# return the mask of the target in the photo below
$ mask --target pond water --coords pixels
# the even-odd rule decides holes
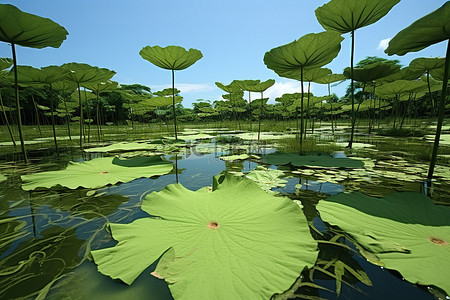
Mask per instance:
[[[139,208],[145,196],[177,181],[190,190],[195,190],[212,185],[212,177],[225,170],[232,172],[248,172],[260,165],[284,171],[286,183],[271,190],[295,200],[301,200],[304,213],[315,229],[330,239],[338,235],[321,220],[315,207],[319,200],[338,193],[357,190],[373,195],[383,195],[395,190],[424,192],[423,182],[416,180],[397,178],[392,167],[385,164],[383,171],[374,169],[355,172],[346,171],[314,170],[264,164],[259,158],[253,158],[231,162],[220,159],[220,155],[250,152],[259,156],[276,151],[274,145],[227,145],[218,149],[212,140],[212,151],[203,151],[209,142],[202,143],[202,154],[193,147],[176,154],[162,155],[165,159],[173,161],[178,170],[156,178],[141,178],[128,182],[91,191],[87,189],[39,191],[29,192],[22,190],[19,175],[10,175],[7,180],[0,183],[0,299],[29,299],[45,295],[49,299],[173,299],[165,282],[150,275],[156,264],[144,271],[131,286],[103,275],[97,271],[95,263],[90,260],[89,251],[109,247],[116,244],[108,230],[108,222],[128,224],[139,218],[149,216]],[[368,262],[346,236],[339,236],[336,241],[349,247],[342,247],[332,244],[319,244],[319,259],[330,262],[323,273],[318,269],[313,272],[305,271],[301,274],[310,284],[299,284],[278,298],[286,299],[295,294],[301,299],[432,299],[440,292],[434,288],[414,285],[404,280],[398,272],[384,269]],[[68,161],[85,161],[102,155],[71,151],[61,155],[59,160],[53,157],[42,157],[36,171],[62,169]],[[342,276],[342,287],[338,296],[336,289],[337,282],[333,266],[335,261],[341,261],[355,272],[366,274],[372,284],[364,283],[349,271]],[[439,203],[450,203],[450,198],[445,191],[447,182],[443,182],[444,187],[437,191]],[[386,164],[396,159],[396,164],[403,163],[400,158],[391,158]],[[346,156],[340,152],[337,156]]]

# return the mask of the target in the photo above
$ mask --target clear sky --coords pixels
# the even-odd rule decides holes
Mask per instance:
[[[262,63],[264,54],[271,49],[290,42],[306,34],[320,32],[324,30],[315,18],[314,10],[329,1],[323,0],[171,0],[22,0],[0,2],[12,4],[26,12],[49,18],[66,28],[69,34],[60,48],[33,49],[17,47],[18,64],[36,67],[59,65],[69,62],[87,63],[91,65],[110,69],[118,72],[112,79],[123,84],[137,83],[149,86],[155,91],[171,86],[170,71],[158,68],[140,57],[139,52],[144,46],[161,46],[174,45],[202,50],[203,58],[187,69],[175,73],[176,86],[184,97],[183,106],[188,107],[197,99],[219,100],[223,92],[214,85],[216,81],[228,84],[235,79],[275,79],[277,83],[264,94],[270,97],[269,104],[282,93],[300,92],[300,84],[296,81],[279,77]],[[355,38],[356,42],[355,63],[368,56],[376,56],[400,60],[406,66],[413,58],[445,56],[446,44],[440,43],[416,53],[389,57],[383,52],[382,41],[390,38],[413,22],[443,5],[447,1],[439,0],[402,0],[387,15],[377,22],[356,31]],[[327,67],[340,74],[350,63],[350,35],[345,33],[340,54]],[[311,91],[318,96],[327,94],[326,86],[313,84]],[[0,57],[11,57],[11,48],[5,43],[0,43]],[[339,96],[343,95],[348,84],[344,83],[331,89]],[[252,98],[258,98],[255,93]]]

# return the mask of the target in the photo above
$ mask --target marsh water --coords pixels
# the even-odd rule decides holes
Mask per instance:
[[[174,162],[177,168],[169,174],[151,178],[141,178],[129,182],[92,190],[86,189],[57,189],[30,192],[22,190],[20,175],[27,173],[63,169],[68,161],[83,161],[106,155],[98,153],[86,153],[73,149],[63,149],[58,158],[52,150],[35,153],[31,167],[26,168],[11,162],[8,156],[2,163],[2,171],[8,178],[0,184],[0,299],[32,299],[38,297],[53,299],[172,299],[168,286],[164,281],[150,275],[155,263],[143,272],[131,286],[103,275],[97,271],[95,263],[90,260],[89,251],[116,245],[108,229],[108,223],[130,223],[134,220],[149,216],[139,208],[145,196],[177,181],[192,191],[212,184],[212,177],[223,171],[246,173],[260,166],[282,170],[286,181],[284,185],[271,189],[280,195],[302,202],[304,212],[311,225],[311,235],[331,239],[338,235],[322,221],[315,207],[318,201],[334,194],[353,191],[359,191],[372,196],[382,196],[395,191],[412,191],[431,194],[436,204],[450,205],[449,178],[439,177],[436,185],[430,190],[417,176],[426,169],[426,163],[413,163],[399,153],[377,151],[369,147],[348,153],[343,150],[334,152],[335,157],[355,156],[368,159],[373,162],[360,170],[336,170],[267,165],[260,157],[277,150],[277,141],[230,143],[216,143],[215,139],[201,141],[190,141],[175,152],[160,154],[166,159]],[[405,281],[398,272],[381,268],[368,262],[348,239],[344,235],[336,237],[336,242],[350,247],[343,247],[333,244],[319,244],[319,259],[330,262],[325,272],[305,270],[292,288],[278,298],[319,299],[433,299],[445,297],[437,288],[415,285]],[[351,272],[345,272],[341,279],[342,287],[338,295],[336,287],[338,281],[333,266],[335,261],[340,261],[357,273],[365,273],[371,282],[363,282]],[[252,158],[230,162],[222,160],[221,155],[252,153]],[[385,138],[360,138],[360,142],[373,144],[393,142]],[[427,145],[426,141],[415,139],[410,142]],[[139,152],[128,156],[151,154]]]

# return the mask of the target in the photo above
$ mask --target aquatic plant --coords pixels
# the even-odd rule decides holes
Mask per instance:
[[[22,130],[22,122],[21,118],[17,69],[17,60],[16,56],[15,45],[41,49],[41,48],[50,47],[58,48],[66,38],[68,34],[65,28],[49,19],[23,12],[14,6],[7,4],[0,4],[0,41],[12,44],[11,45],[13,60],[13,65],[15,92],[19,137],[21,142],[21,147],[25,162],[28,162]]]
[[[142,58],[163,69],[171,70],[172,74],[172,93],[173,101],[172,105],[174,118],[174,123],[175,139],[177,139],[177,126],[175,106],[175,70],[182,70],[187,68],[194,64],[195,62],[203,57],[202,53],[199,50],[191,48],[192,49],[187,50],[182,47],[178,46],[168,46],[163,48],[159,46],[145,46],[139,53]]]
[[[340,32],[341,34],[350,33],[351,37],[351,54],[350,73],[351,83],[352,125],[350,138],[348,148],[352,148],[355,118],[356,118],[354,108],[354,94],[353,65],[355,45],[355,31],[360,28],[367,26],[376,22],[388,13],[400,0],[331,0],[331,1],[316,9],[315,11],[316,17],[319,22],[325,29]]]
[[[381,199],[370,197],[360,193],[342,194],[335,195],[320,201],[317,207],[321,217],[327,223],[338,226],[353,238],[361,245],[360,251],[368,260],[374,264],[399,271],[406,280],[424,285],[435,285],[443,289],[446,293],[450,295],[450,282],[448,278],[450,267],[450,225],[450,208],[433,204],[432,200],[423,194],[411,192],[389,194]]]
[[[23,182],[22,187],[23,190],[48,189],[54,187],[66,187],[70,189],[75,189],[80,187],[91,188],[97,188],[120,182],[128,182],[141,177],[149,177],[162,175],[171,171],[173,167],[171,162],[162,160],[160,157],[139,157],[127,160],[123,160],[113,157],[104,157],[82,162],[70,162],[65,170],[43,172],[20,176]]]
[[[300,77],[301,89],[301,118],[300,141],[300,152],[302,151],[303,133],[303,103],[304,91],[303,78],[305,70],[321,67],[329,63],[336,57],[340,50],[341,46],[340,44],[343,39],[338,32],[327,31],[316,34],[312,33],[308,34],[288,44],[274,48],[264,54],[264,62],[268,68],[273,70],[280,76],[298,80]]]
[[[229,174],[215,177],[212,192],[204,188],[192,192],[179,184],[171,184],[159,192],[153,192],[144,199],[142,209],[154,217],[141,218],[130,224],[110,224],[112,237],[120,242],[114,247],[90,251],[101,273],[130,284],[150,265],[159,258],[159,263],[151,274],[166,281],[174,299],[266,299],[289,288],[304,268],[313,266],[318,254],[316,241],[311,237],[306,219],[297,205],[286,197],[276,197],[265,192],[252,180]],[[229,197],[238,193],[240,197]]]
[[[0,77],[3,81],[6,77],[8,72],[4,70],[7,69],[11,67],[13,63],[12,59],[6,58],[0,58]],[[6,125],[12,142],[14,146],[15,147],[16,147],[16,143],[14,137],[12,133],[11,126],[10,126],[8,118],[6,114],[6,110],[3,104],[3,100],[0,92],[0,108],[2,111],[4,119],[4,121]]]

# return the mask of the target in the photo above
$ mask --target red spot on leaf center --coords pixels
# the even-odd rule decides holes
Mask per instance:
[[[438,245],[448,245],[448,242],[442,239],[434,237],[430,237],[429,240],[434,243]]]
[[[220,226],[217,222],[213,221],[209,222],[207,226],[211,229],[213,229],[213,230],[219,227]]]

